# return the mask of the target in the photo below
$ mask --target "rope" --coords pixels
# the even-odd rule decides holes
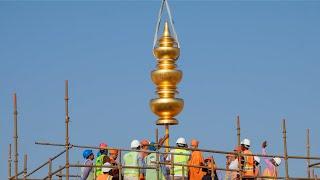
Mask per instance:
[[[180,48],[180,45],[177,34],[174,27],[174,23],[170,9],[168,2],[168,0],[162,0],[162,1],[159,12],[156,26],[155,35],[154,34],[153,50],[156,46],[156,43],[158,38],[158,34],[160,26],[162,16],[164,7],[165,5],[166,9],[167,13],[168,13],[169,21],[173,34],[173,35],[176,40],[178,48]]]

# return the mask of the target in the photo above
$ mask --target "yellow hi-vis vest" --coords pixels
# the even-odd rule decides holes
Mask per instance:
[[[125,154],[123,158],[124,160],[124,165],[127,166],[138,166],[138,157],[139,153],[137,152],[130,152],[126,154]],[[124,176],[133,177],[139,177],[139,169],[135,168],[124,168]]]
[[[171,156],[174,156],[174,164],[179,164],[188,165],[188,164],[190,153],[188,150],[180,149],[176,149],[172,152],[180,154],[184,154],[185,155],[181,155],[171,154]],[[184,166],[184,174],[182,174],[182,166],[174,165],[174,175],[177,176],[183,176],[187,177],[188,175],[188,167],[186,166]]]
[[[149,154],[146,158],[146,165],[149,167],[155,167],[157,166],[155,162],[157,161],[157,157],[156,153],[153,153]],[[157,170],[155,169],[147,169],[146,172],[146,180],[156,180],[157,178]],[[165,177],[161,169],[161,166],[159,169],[159,180],[165,180]]]
[[[103,160],[106,155],[105,154],[101,154],[98,158],[97,156],[96,163],[97,166],[102,166],[103,164]],[[101,175],[99,174],[103,174],[102,169],[101,167],[97,167],[96,170],[96,176]]]

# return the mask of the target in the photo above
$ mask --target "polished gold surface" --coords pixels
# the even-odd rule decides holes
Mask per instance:
[[[177,98],[174,96],[178,93],[177,86],[181,80],[183,75],[182,71],[175,69],[178,67],[175,63],[178,58],[180,54],[180,49],[179,49],[176,41],[170,34],[168,23],[166,22],[164,26],[164,30],[162,36],[158,39],[157,44],[153,51],[154,55],[157,60],[157,65],[156,70],[151,72],[151,78],[153,82],[157,87],[158,98],[153,99],[150,101],[150,105],[152,112],[158,116],[159,118],[156,122],[157,125],[163,125],[167,126],[166,131],[168,131],[168,125],[174,125],[178,124],[178,120],[173,117],[177,116],[181,112],[184,106],[184,102],[183,99]]]

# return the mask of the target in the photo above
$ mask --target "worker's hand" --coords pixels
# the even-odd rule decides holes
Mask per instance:
[[[262,144],[262,148],[266,148],[267,146],[267,141],[264,141]]]

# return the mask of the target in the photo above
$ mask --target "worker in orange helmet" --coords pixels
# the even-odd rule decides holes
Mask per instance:
[[[117,160],[119,151],[116,149],[110,149],[109,152],[110,164],[114,166],[118,166],[118,164]],[[111,173],[113,177],[113,179],[115,179],[119,178],[119,169],[115,167],[115,168],[112,169]]]
[[[197,150],[199,145],[199,141],[192,139],[191,144],[191,148],[193,148],[190,159],[188,163],[188,165],[200,166],[204,162],[202,154],[203,153],[198,150]],[[204,174],[201,168],[191,167],[189,167],[189,179],[194,180],[201,180]]]
[[[145,159],[148,155],[148,152],[143,152],[144,151],[148,151],[149,145],[150,145],[150,141],[146,139],[144,139],[140,141],[140,147],[142,152],[141,152],[139,153],[138,162],[139,166],[146,167]],[[140,175],[139,179],[142,180],[146,179],[145,178],[146,173],[146,169],[140,169]]]
[[[254,157],[252,155],[253,153],[249,150],[250,146],[250,140],[248,139],[243,139],[245,140],[241,141],[241,149],[243,156],[241,156],[240,160],[243,172],[243,180],[253,180],[255,175],[254,174]]]

